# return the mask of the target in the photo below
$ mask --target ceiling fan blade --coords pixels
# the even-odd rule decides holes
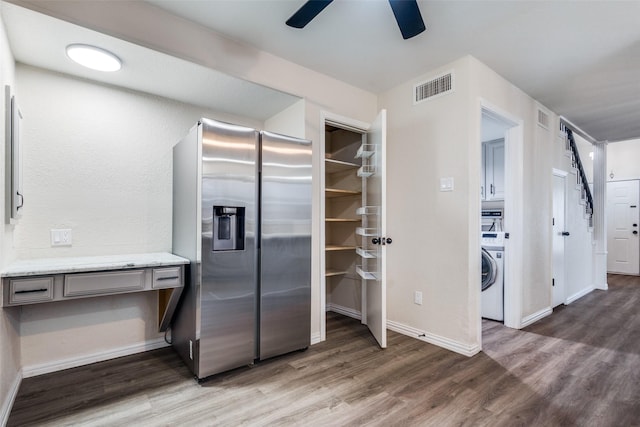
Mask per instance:
[[[309,0],[302,6],[286,21],[286,25],[296,28],[303,28],[334,0]]]
[[[393,11],[394,15],[403,37],[405,40],[413,37],[423,32],[426,28],[423,20],[416,0],[389,0],[389,3]]]

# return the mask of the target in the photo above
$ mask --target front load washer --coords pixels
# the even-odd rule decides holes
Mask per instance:
[[[504,244],[505,232],[482,232],[482,256],[481,305],[482,318],[500,321],[504,321]]]

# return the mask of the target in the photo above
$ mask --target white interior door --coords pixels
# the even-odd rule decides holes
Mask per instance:
[[[636,275],[640,275],[640,241],[638,236],[640,221],[640,217],[638,205],[640,192],[639,180],[607,182],[607,244],[608,248],[607,263],[607,272]]]
[[[365,303],[365,312],[363,318],[371,332],[382,348],[386,348],[387,342],[386,285],[386,253],[387,247],[393,240],[387,235],[386,224],[386,164],[386,110],[382,110],[371,126],[367,136],[367,143],[374,145],[374,154],[368,160],[373,169],[374,173],[366,179],[366,205],[377,207],[377,236],[372,239],[378,239],[374,244],[376,257],[373,264],[369,264],[370,269],[376,273],[368,279],[363,280]]]
[[[552,241],[553,249],[553,269],[552,292],[552,307],[555,307],[565,302],[566,298],[565,293],[565,284],[566,280],[565,265],[565,235],[562,235],[565,231],[566,181],[566,177],[554,174],[553,179],[553,237]]]

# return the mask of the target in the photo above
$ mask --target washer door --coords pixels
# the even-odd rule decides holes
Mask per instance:
[[[481,290],[484,291],[494,284],[497,276],[497,266],[496,262],[489,252],[482,247],[481,254],[482,267],[481,284]]]

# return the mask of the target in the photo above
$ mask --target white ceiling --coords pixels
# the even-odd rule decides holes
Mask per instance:
[[[147,0],[151,7],[158,6],[172,13],[206,26],[229,37],[375,93],[379,93],[467,54],[473,55],[553,111],[564,116],[598,140],[616,141],[640,137],[640,0],[547,0],[448,0],[444,1],[418,0],[427,28],[425,32],[409,40],[403,41],[387,0],[336,0],[305,28],[300,30],[287,27],[284,22],[306,0]],[[262,120],[294,102],[296,98],[227,76],[221,73],[33,12],[2,2],[2,9],[14,53],[18,61],[112,84],[156,94],[222,111]],[[71,41],[95,39],[95,43],[118,52],[130,66],[127,71],[108,76],[79,70],[58,53]]]
[[[294,96],[229,76],[208,68],[164,54],[11,4],[3,3],[2,12],[12,51],[16,60],[23,63],[91,80],[157,95],[214,110],[262,121],[274,115],[300,99]],[[125,65],[118,73],[107,73],[86,69],[71,61],[65,54],[65,48],[69,44],[78,42],[95,45],[117,53]]]
[[[387,0],[336,0],[303,30],[288,28],[283,22],[306,0],[147,0],[155,5],[235,39],[373,92],[378,93],[470,53],[556,113],[563,115],[597,139],[615,141],[640,137],[640,0],[568,1],[564,0],[452,1],[417,0],[428,29],[420,35],[407,41],[402,40]]]

